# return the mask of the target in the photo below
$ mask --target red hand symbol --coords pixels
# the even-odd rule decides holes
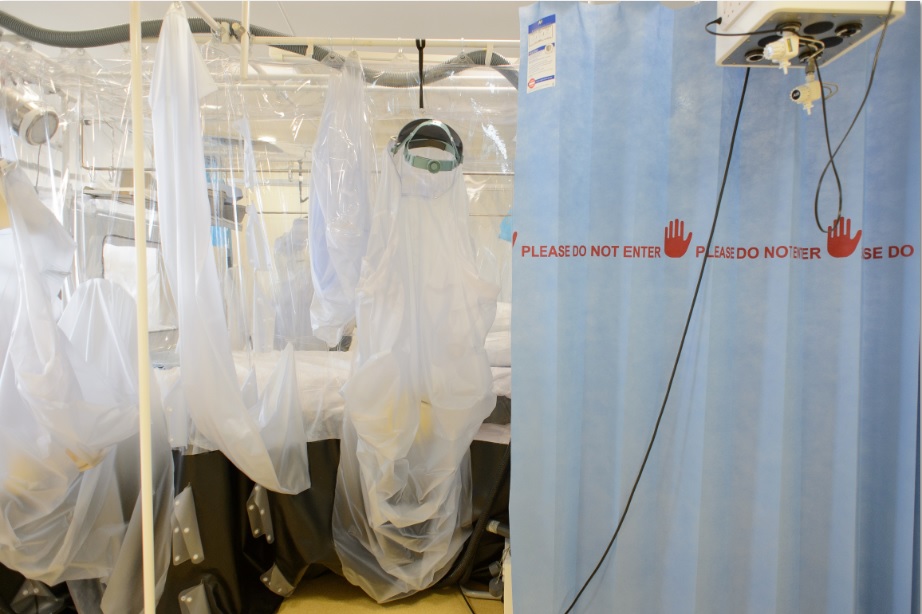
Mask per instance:
[[[677,219],[670,222],[664,230],[664,251],[667,256],[673,258],[678,258],[684,256],[689,246],[692,236],[691,231],[683,240],[684,228],[684,221]]]
[[[828,227],[827,238],[827,251],[832,257],[841,258],[849,256],[854,252],[861,238],[862,231],[858,230],[854,237],[851,237],[851,220],[848,218],[839,218],[834,226]]]

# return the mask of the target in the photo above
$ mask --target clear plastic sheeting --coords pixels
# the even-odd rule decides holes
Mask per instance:
[[[245,400],[235,373],[221,287],[213,251],[213,234],[207,197],[205,158],[198,107],[201,98],[216,88],[196,46],[181,6],[172,6],[165,17],[158,44],[151,92],[161,231],[167,274],[177,305],[179,328],[180,395],[198,433],[215,448],[221,450],[238,468],[256,482],[277,492],[298,493],[310,486],[304,432],[291,346],[281,353],[276,368],[265,389]]]
[[[358,353],[353,374],[343,390],[346,404],[333,522],[334,539],[345,577],[382,603],[428,588],[448,570],[469,532],[471,508],[468,448],[481,424],[494,408],[493,380],[484,348],[485,336],[495,316],[498,287],[479,278],[468,228],[468,200],[460,166],[438,174],[411,166],[401,151],[382,155],[382,183],[377,195],[369,244],[357,292]],[[413,153],[431,158],[444,157],[446,152],[424,146]]]
[[[87,580],[77,580],[67,582],[68,592],[73,603],[73,607],[77,610],[78,614],[101,614],[102,611],[100,605],[105,591],[105,587],[99,579],[91,579]]]
[[[250,338],[252,347],[255,352],[267,352],[273,349],[275,337],[275,323],[276,315],[274,291],[278,285],[277,272],[274,266],[263,217],[257,213],[262,207],[256,174],[256,163],[248,121],[244,118],[238,121],[237,125],[242,142],[244,169],[244,182],[256,203],[247,206],[248,221],[245,232],[247,248],[246,252],[253,276],[251,295],[253,299],[251,333]]]
[[[276,306],[275,333],[275,349],[283,349],[287,343],[291,343],[296,351],[318,350],[325,351],[328,347],[326,342],[314,336],[309,308],[313,299],[313,286],[311,276],[307,274],[310,270],[310,259],[308,247],[309,221],[304,218],[298,218],[293,221],[289,230],[274,241],[274,257],[278,278],[275,294]]]
[[[371,222],[371,203],[375,173],[374,140],[366,106],[365,85],[361,64],[356,53],[351,53],[345,63],[341,73],[332,76],[313,151],[309,222],[309,241],[314,291],[310,311],[314,335],[332,346],[337,345],[344,334],[351,334],[355,320],[355,290],[359,277]]]
[[[470,175],[465,178],[470,205],[469,228],[475,246],[478,274],[484,279],[500,287],[499,300],[508,303],[511,299],[511,238],[504,238],[503,223],[509,219],[506,215],[510,212],[513,181],[513,176],[479,175]]]
[[[344,352],[332,352],[325,350],[294,352],[293,367],[296,373],[297,389],[306,441],[316,441],[340,437],[342,429],[342,418],[344,403],[340,390],[350,376],[352,355]],[[191,423],[180,384],[182,371],[178,367],[155,369],[155,376],[163,393],[163,400],[168,421],[171,443],[188,454],[212,450],[213,446],[199,434],[195,426]],[[250,353],[234,351],[233,358],[235,364],[238,387],[245,392],[244,398],[256,399],[258,391],[264,388],[272,381],[281,359],[287,356],[287,352]]]
[[[0,562],[31,579],[49,584],[98,578],[107,582],[103,612],[138,612],[142,608],[135,588],[140,582],[140,570],[125,564],[127,554],[140,549],[140,532],[131,528],[140,522],[138,471],[136,322],[134,301],[124,290],[103,279],[81,285],[57,320],[54,305],[73,256],[74,244],[50,210],[45,207],[21,169],[15,167],[2,178],[2,198],[9,207],[12,229],[0,232],[0,346],[4,356],[0,376],[0,422],[4,423],[0,444]],[[172,463],[155,393],[152,399],[157,522],[165,516],[163,502],[172,487]],[[157,545],[158,576],[162,587],[166,569],[162,539]]]
[[[146,250],[149,331],[154,332],[176,329],[175,306],[164,278],[159,250],[156,246],[149,246]],[[107,237],[102,248],[103,278],[111,280],[123,288],[133,297],[137,295],[136,263],[137,259],[135,246],[125,241],[119,241],[112,237]]]

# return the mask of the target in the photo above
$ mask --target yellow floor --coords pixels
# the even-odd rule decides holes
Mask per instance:
[[[470,614],[471,610],[466,605],[457,587],[427,591],[409,598],[382,605],[376,603],[361,590],[335,574],[330,573],[311,580],[302,582],[294,594],[283,602],[278,614],[357,614],[374,612],[401,613]],[[503,607],[501,602],[474,599],[470,599],[471,606],[475,614],[502,614]]]

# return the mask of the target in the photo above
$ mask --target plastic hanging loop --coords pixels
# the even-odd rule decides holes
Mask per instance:
[[[459,152],[457,144],[448,127],[443,122],[436,120],[428,120],[419,124],[401,144],[404,150],[404,158],[413,167],[427,170],[434,174],[440,172],[453,170],[463,162],[463,155]],[[452,154],[453,160],[438,160],[411,154],[409,150],[409,145],[419,131],[424,127],[431,125],[439,128],[447,134],[446,150]]]

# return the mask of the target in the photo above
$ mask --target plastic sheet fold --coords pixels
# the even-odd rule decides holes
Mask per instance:
[[[278,492],[297,493],[310,487],[304,433],[291,347],[281,353],[277,369],[265,390],[258,391],[257,404],[247,403],[237,381],[223,303],[223,293],[214,259],[198,101],[215,88],[190,31],[183,7],[174,5],[166,15],[158,43],[151,92],[161,231],[167,273],[177,305],[179,328],[180,395],[198,433],[257,483]],[[272,340],[272,331],[266,327],[268,333],[260,338],[260,347]]]

